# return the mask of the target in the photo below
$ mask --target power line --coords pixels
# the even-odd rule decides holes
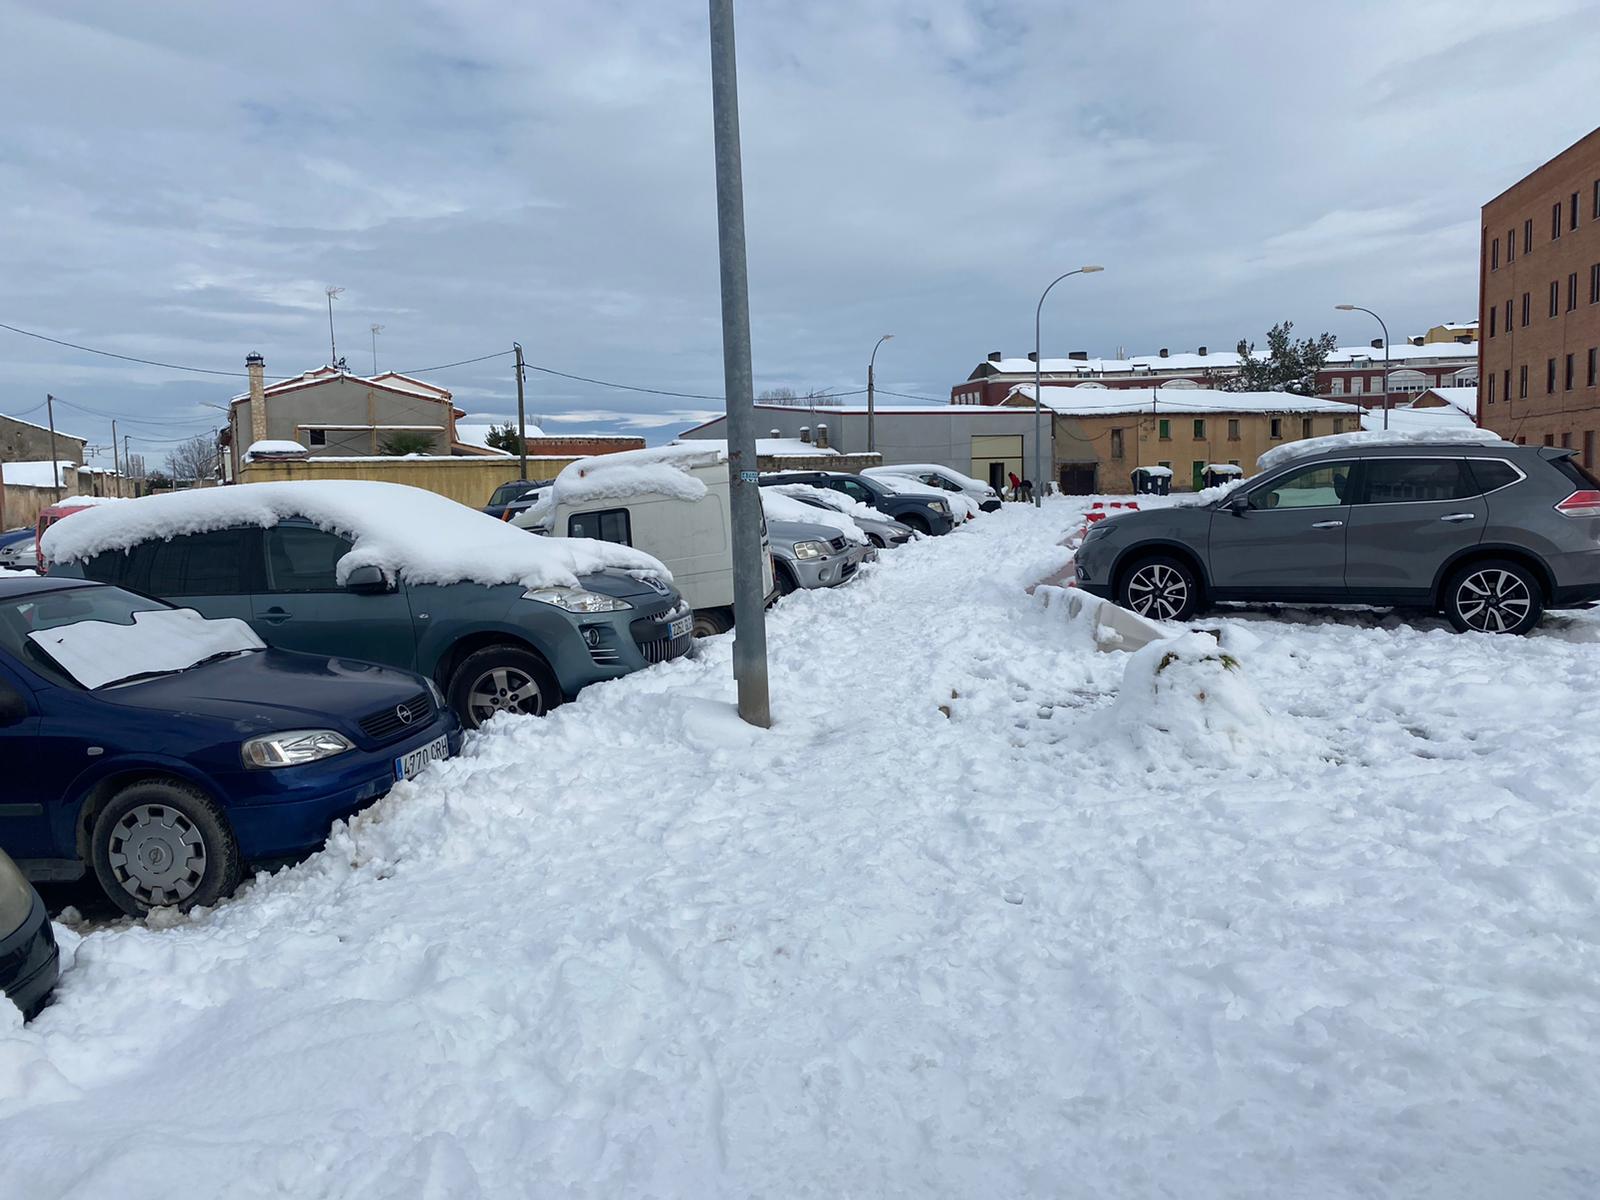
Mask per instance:
[[[455,367],[484,361],[513,354],[514,350],[504,350],[489,354],[432,367],[395,372],[401,375],[418,375],[445,370]]]
[[[524,363],[527,369],[550,375],[609,388],[679,398],[707,400],[725,402],[725,397],[715,395],[690,393],[661,389],[657,389],[602,380],[572,374],[530,363]]]
[[[246,377],[245,372],[231,372],[156,361],[104,350],[69,342],[0,322],[0,328],[17,334],[86,353],[140,364],[193,373],[230,377]]]

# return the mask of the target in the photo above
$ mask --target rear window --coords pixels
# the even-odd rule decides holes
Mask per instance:
[[[1549,460],[1555,468],[1572,483],[1577,490],[1600,490],[1600,480],[1581,465],[1574,456],[1567,456]]]
[[[1517,481],[1519,477],[1518,472],[1505,461],[1490,459],[1469,459],[1470,468],[1480,491],[1486,493],[1508,485]]]

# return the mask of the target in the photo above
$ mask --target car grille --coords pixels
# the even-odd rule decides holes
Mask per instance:
[[[380,743],[394,740],[402,736],[406,731],[426,725],[434,718],[434,708],[429,692],[423,691],[394,706],[386,708],[361,719],[359,723],[364,733]],[[400,715],[403,708],[407,716]]]
[[[639,642],[639,648],[646,661],[653,664],[669,661],[687,653],[694,641],[692,632],[679,638],[658,638]]]
[[[836,553],[840,553],[845,550],[847,543],[844,537],[832,538],[829,544],[832,550]]]
[[[854,562],[847,562],[841,567],[840,576],[841,580],[846,580],[852,577],[857,571],[858,564]]]

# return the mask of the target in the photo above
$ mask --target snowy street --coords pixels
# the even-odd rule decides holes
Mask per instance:
[[[734,716],[729,636],[684,659],[593,687],[546,719],[504,718],[332,836],[327,849],[205,913],[61,934],[65,967],[55,1003],[30,1025],[0,1002],[0,1196],[32,1200],[199,1196],[459,1200],[535,1196],[1573,1197],[1600,1194],[1600,804],[1600,740],[1594,734],[1600,613],[1551,613],[1529,638],[1456,635],[1441,618],[1255,609],[1202,616],[1192,633],[1134,654],[1096,650],[1086,624],[1024,588],[1062,568],[1088,500],[1055,497],[1038,510],[1020,504],[887,554],[847,588],[791,595],[769,614],[775,728],[753,731]]]

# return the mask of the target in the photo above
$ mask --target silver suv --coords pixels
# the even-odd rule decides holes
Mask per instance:
[[[1079,586],[1149,617],[1184,621],[1211,600],[1433,607],[1461,631],[1525,634],[1548,608],[1585,607],[1600,599],[1600,481],[1578,464],[1571,449],[1508,444],[1412,443],[1342,445],[1292,458],[1209,504],[1149,510],[1111,517],[1091,528],[1075,559]]]

